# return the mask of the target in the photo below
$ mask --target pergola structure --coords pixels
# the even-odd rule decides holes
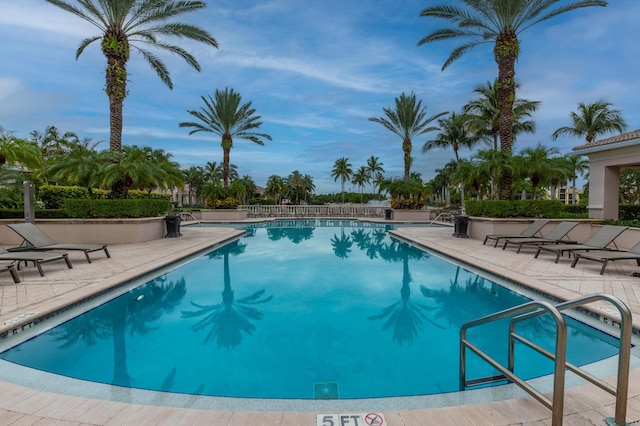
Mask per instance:
[[[587,156],[590,164],[589,175],[589,202],[588,209],[590,218],[601,219],[618,219],[619,199],[620,168],[628,167],[640,167],[640,129],[572,148],[575,155]]]

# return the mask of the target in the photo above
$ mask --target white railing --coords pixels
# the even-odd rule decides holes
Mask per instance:
[[[356,217],[360,218],[364,217],[381,218],[385,218],[385,209],[390,208],[383,206],[353,205],[242,205],[238,207],[247,211],[248,217]]]

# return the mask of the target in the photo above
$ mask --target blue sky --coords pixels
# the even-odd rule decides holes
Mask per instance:
[[[397,95],[414,91],[430,115],[445,111],[458,111],[474,97],[473,88],[498,76],[491,43],[474,49],[442,72],[440,68],[458,42],[441,42],[416,47],[418,41],[445,21],[418,17],[421,10],[430,5],[459,2],[451,0],[323,0],[274,0],[270,1],[210,0],[206,9],[180,18],[207,29],[219,42],[219,50],[186,41],[177,42],[196,56],[202,67],[200,74],[178,58],[158,52],[170,71],[175,89],[169,90],[135,51],[129,62],[129,96],[125,99],[123,143],[170,151],[183,168],[223,160],[219,137],[200,133],[191,136],[177,124],[192,119],[186,111],[202,106],[201,96],[213,95],[216,89],[230,87],[252,102],[263,122],[261,130],[274,138],[264,146],[236,139],[230,157],[241,175],[250,175],[262,187],[270,175],[288,176],[294,170],[313,176],[317,193],[340,192],[340,183],[329,176],[336,158],[347,157],[356,171],[372,155],[379,157],[389,178],[403,175],[401,139],[368,118],[383,116],[383,108],[392,106]],[[515,152],[540,142],[566,153],[584,141],[574,138],[550,139],[554,129],[570,124],[569,113],[576,110],[579,102],[590,103],[603,99],[622,111],[630,131],[640,128],[638,98],[640,91],[640,45],[637,34],[638,0],[611,0],[609,6],[574,11],[533,27],[521,33],[521,55],[516,64],[516,76],[521,86],[519,97],[543,102],[534,118],[538,127],[535,135],[523,135],[515,142]],[[0,1],[0,126],[22,137],[51,125],[103,143],[98,148],[107,149],[109,128],[108,100],[103,90],[106,61],[95,42],[75,61],[75,52],[82,38],[98,35],[98,30],[82,20],[41,0]],[[454,156],[451,150],[420,152],[424,142],[437,136],[434,132],[414,140],[414,171],[420,172],[426,181]]]

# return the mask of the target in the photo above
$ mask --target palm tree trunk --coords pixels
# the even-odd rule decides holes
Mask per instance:
[[[500,114],[499,118],[500,122],[500,150],[507,153],[512,153],[513,137],[513,105],[515,97],[515,60],[517,59],[519,50],[519,43],[516,34],[511,30],[506,30],[498,35],[494,49],[494,56],[499,68],[498,85],[498,94],[500,109]],[[512,177],[510,172],[506,169],[502,169],[500,173],[500,199],[509,201],[512,197]]]
[[[402,147],[404,155],[404,181],[408,183],[410,176],[410,169],[412,160],[411,156],[412,146],[411,140],[409,138],[405,138],[403,141]]]
[[[230,150],[232,146],[232,138],[230,134],[226,133],[222,136],[222,141],[221,145],[223,149],[223,169],[222,173],[223,177],[223,187],[225,190],[228,188],[229,178],[230,156]]]

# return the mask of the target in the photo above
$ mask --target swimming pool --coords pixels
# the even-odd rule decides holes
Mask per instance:
[[[352,223],[340,222],[338,227],[292,225],[248,228],[248,236],[172,271],[100,307],[1,355],[6,360],[59,374],[121,386],[191,394],[273,398],[363,398],[441,393],[458,390],[457,348],[459,327],[464,321],[525,301],[520,295],[418,249],[389,239],[383,227],[356,228]],[[572,330],[569,359],[578,365],[615,354],[614,339],[599,342],[600,336],[588,327],[578,324]],[[551,366],[534,357],[519,374],[529,377],[549,373]],[[499,357],[506,352],[496,335],[503,334],[499,328],[484,334],[481,340]],[[527,325],[526,333],[535,339],[554,327],[541,319]],[[485,368],[481,363],[471,364],[470,371],[475,373]],[[579,350],[582,344],[589,344],[589,351]]]

